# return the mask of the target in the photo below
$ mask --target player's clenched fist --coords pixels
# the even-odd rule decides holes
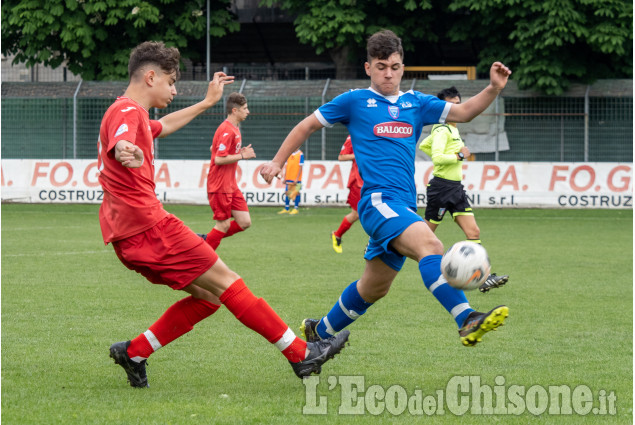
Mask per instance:
[[[274,177],[279,177],[281,170],[281,166],[273,162],[269,162],[264,165],[260,170],[260,174],[267,183],[271,183]]]

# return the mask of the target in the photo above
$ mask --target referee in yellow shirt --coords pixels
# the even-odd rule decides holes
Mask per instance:
[[[447,211],[452,217],[465,234],[468,241],[481,244],[480,230],[476,222],[472,209],[461,181],[463,160],[471,155],[469,149],[465,146],[455,123],[450,122],[446,124],[437,124],[432,127],[431,133],[418,147],[431,158],[433,163],[433,176],[427,187],[427,205],[425,211],[425,221],[434,233]],[[510,277],[506,275],[500,276],[492,273],[479,289],[482,292],[486,292],[493,288],[497,288],[504,285]],[[438,98],[454,104],[460,104],[462,99],[456,87],[450,87],[437,94]]]

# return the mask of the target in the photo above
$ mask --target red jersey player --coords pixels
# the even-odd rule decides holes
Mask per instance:
[[[302,377],[321,372],[321,365],[343,348],[348,336],[326,340],[317,344],[300,340],[262,298],[256,298],[238,275],[227,267],[214,250],[173,215],[165,211],[155,195],[153,141],[154,137],[164,137],[176,131],[213,105],[221,98],[224,85],[234,81],[222,72],[215,73],[205,97],[201,102],[169,114],[157,121],[149,119],[149,108],[165,108],[176,94],[175,83],[179,73],[180,54],[176,48],[168,48],[161,42],[144,42],[132,50],[129,63],[129,84],[123,96],[118,98],[105,113],[100,128],[98,147],[99,180],[105,193],[99,215],[104,243],[111,243],[118,257],[125,266],[145,276],[151,283],[165,285],[191,294],[170,307],[149,329],[130,341],[119,342],[110,346],[110,357],[125,370],[130,386],[147,388],[146,360],[153,352],[193,329],[194,325],[217,311],[222,304],[246,326],[260,334],[277,347],[290,362],[297,376]]]
[[[347,202],[352,208],[351,212],[344,217],[338,229],[332,233],[332,246],[336,253],[342,253],[342,237],[359,218],[357,211],[357,206],[360,199],[360,193],[363,183],[363,181],[359,173],[354,154],[350,134],[341,149],[338,159],[340,161],[352,161],[352,165],[347,186],[349,191]]]
[[[213,217],[216,222],[214,227],[205,238],[207,242],[213,249],[217,248],[223,238],[228,237],[245,230],[252,224],[247,204],[237,184],[236,177],[237,162],[243,159],[249,159],[257,157],[251,144],[243,148],[239,124],[247,118],[249,111],[245,96],[240,93],[230,93],[226,105],[227,117],[216,130],[210,147],[211,159],[207,180],[208,201],[213,211]]]

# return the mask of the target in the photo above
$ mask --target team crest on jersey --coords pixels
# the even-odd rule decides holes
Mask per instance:
[[[225,145],[221,143],[218,148],[219,151],[223,151],[227,148],[226,147]]]
[[[371,98],[367,99],[367,107],[377,107],[376,100],[374,98]]]
[[[128,131],[128,127],[127,124],[124,124],[120,125],[115,134],[115,138],[116,137]]]
[[[406,123],[398,122],[384,122],[386,123],[381,123],[374,126],[373,131],[374,135],[382,137],[399,138],[407,138],[413,135],[413,129],[412,125]]]
[[[388,110],[390,115],[392,118],[397,119],[399,116],[399,108],[396,106],[388,106]]]

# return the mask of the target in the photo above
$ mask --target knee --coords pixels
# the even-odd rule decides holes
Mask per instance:
[[[466,231],[466,235],[467,239],[480,239],[480,231],[479,227],[475,225],[476,226],[474,226]]]
[[[438,255],[442,255],[444,252],[444,248],[443,243],[437,238],[435,238],[429,242],[428,248],[433,252],[431,253]]]
[[[229,230],[230,224],[230,220],[224,220],[222,221],[217,221],[214,227],[215,228],[219,231],[225,233]]]
[[[249,217],[248,219],[246,219],[236,220],[237,224],[244,230],[245,230],[251,226],[251,221]]]

